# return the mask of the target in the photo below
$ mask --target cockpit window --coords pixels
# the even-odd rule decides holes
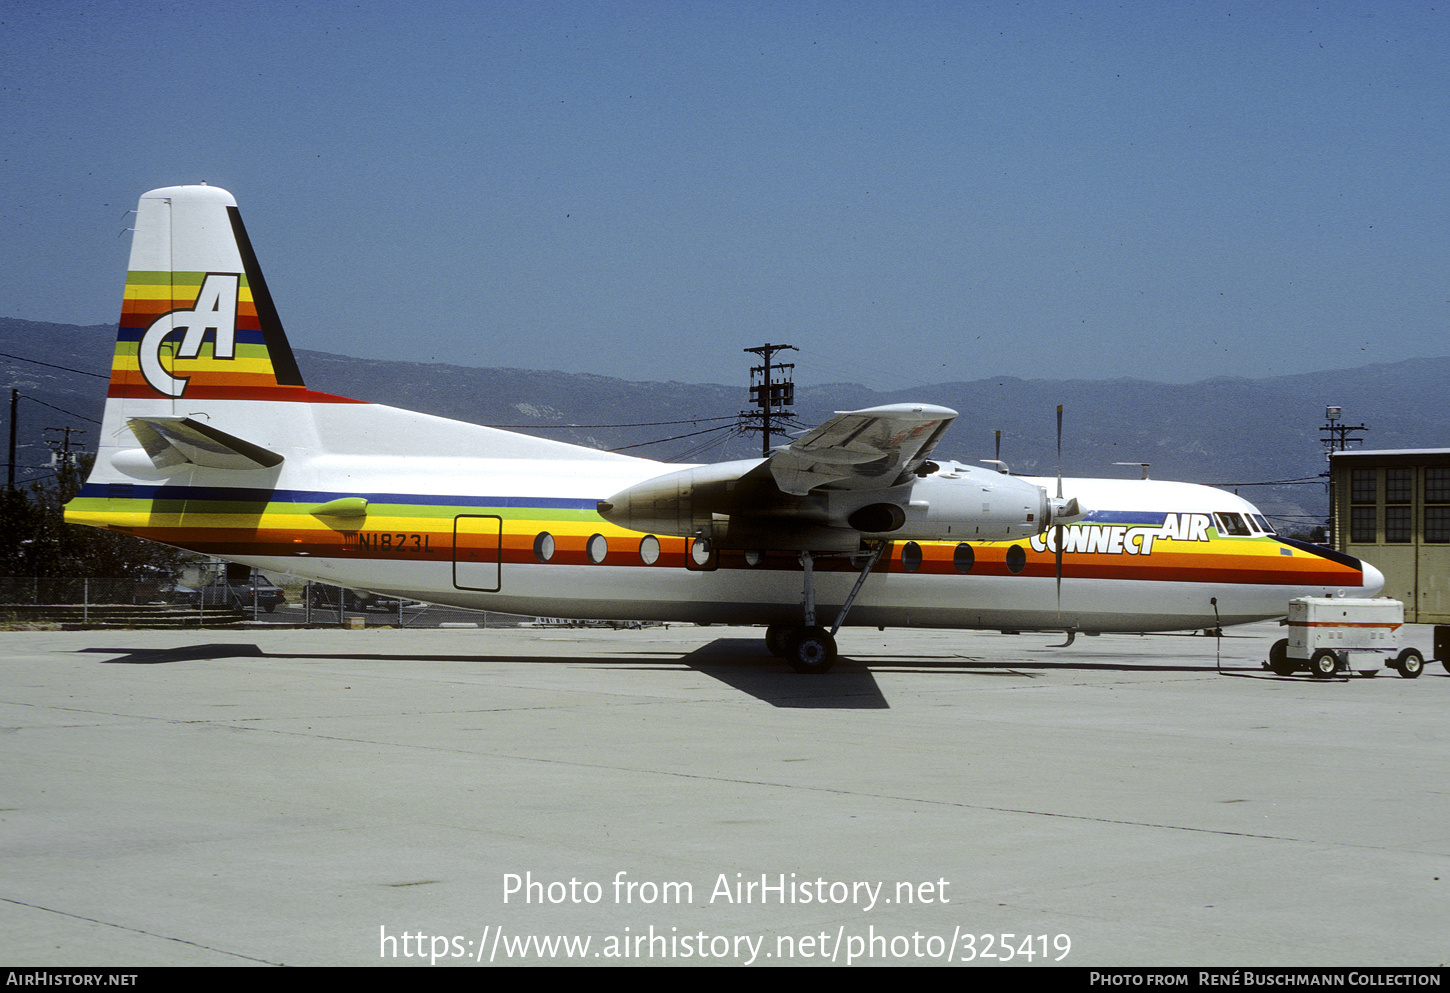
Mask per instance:
[[[1253,514],[1252,519],[1258,529],[1267,534],[1272,535],[1276,533],[1271,524],[1261,514]]]
[[[1241,515],[1234,513],[1218,513],[1214,515],[1219,535],[1248,536],[1252,533]]]

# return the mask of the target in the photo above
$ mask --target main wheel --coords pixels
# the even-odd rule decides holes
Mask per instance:
[[[1287,639],[1279,639],[1271,648],[1268,661],[1270,670],[1280,676],[1291,676],[1298,667],[1296,662],[1288,658],[1287,653],[1288,644]]]
[[[1319,649],[1312,657],[1310,663],[1310,671],[1316,678],[1330,678],[1334,676],[1338,668],[1338,658],[1332,650],[1326,649]]]
[[[788,636],[791,630],[787,625],[772,624],[767,627],[765,635],[766,646],[771,654],[778,658],[786,658],[788,651]]]
[[[822,627],[794,628],[788,636],[786,659],[795,671],[803,673],[824,673],[830,670],[836,659],[837,651],[833,636]]]
[[[1394,666],[1399,672],[1402,677],[1411,679],[1416,678],[1423,672],[1424,666],[1423,658],[1419,652],[1414,649],[1405,649],[1395,659]]]

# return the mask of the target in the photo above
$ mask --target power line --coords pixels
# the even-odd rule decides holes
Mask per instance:
[[[518,424],[511,425],[487,424],[483,426],[501,430],[550,430],[648,427],[706,423],[711,421],[736,420],[737,415],[727,415],[723,416],[691,418],[680,420],[656,422],[640,422],[609,424]]]
[[[621,452],[636,448],[643,447],[700,435],[726,430],[734,425],[718,425],[714,427],[666,438],[610,449],[611,452]]]
[[[72,417],[88,421],[95,424],[101,424],[102,422],[94,418],[63,409],[36,398],[21,394],[21,398],[44,406]]]
[[[0,357],[10,358],[16,360],[35,364],[73,373],[101,379],[110,380],[110,376],[53,364],[26,357],[0,352]]]
[[[1201,484],[1219,487],[1242,486],[1304,485],[1313,484],[1323,485],[1323,478],[1319,476],[1291,479],[1251,482],[1218,482]]]
[[[736,438],[743,438],[745,433],[741,425],[734,425],[730,431],[716,438],[707,439],[694,445],[682,452],[676,454],[665,460],[671,462],[680,462],[695,461],[706,452],[723,448],[727,443]]]

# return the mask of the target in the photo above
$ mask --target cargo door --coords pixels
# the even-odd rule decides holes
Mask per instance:
[[[465,515],[456,515],[454,522],[453,561],[453,584],[456,589],[485,592],[498,592],[501,588],[502,538],[502,518],[496,515]]]

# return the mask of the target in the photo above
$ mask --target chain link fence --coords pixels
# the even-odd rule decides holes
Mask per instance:
[[[536,620],[513,615],[448,608],[288,578],[274,584],[258,573],[242,585],[221,579],[191,587],[168,579],[112,579],[57,577],[0,577],[0,622],[108,623],[117,626],[148,626],[147,620],[173,619],[179,624],[215,625],[248,622],[287,626],[309,626],[430,628],[444,626],[510,627]]]

